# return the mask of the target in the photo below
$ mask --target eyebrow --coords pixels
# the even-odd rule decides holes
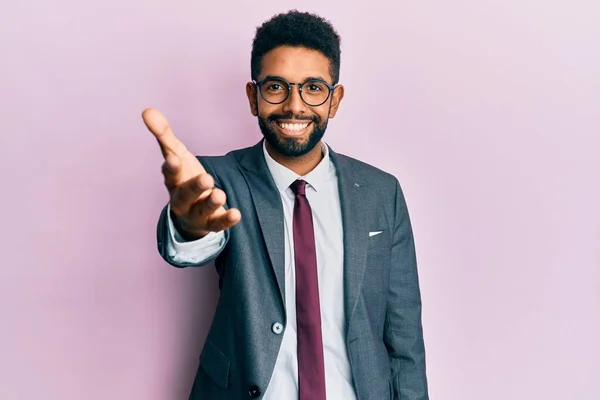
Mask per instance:
[[[300,82],[305,82],[311,80],[321,80],[328,83],[328,81],[324,78],[320,76],[310,76],[305,78]],[[280,76],[271,75],[267,75],[263,80],[274,79],[281,79],[289,82],[288,80]]]

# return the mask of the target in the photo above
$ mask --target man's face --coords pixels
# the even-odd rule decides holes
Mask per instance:
[[[253,83],[249,82],[246,89],[252,114],[258,118],[259,126],[268,144],[281,155],[288,157],[296,157],[301,156],[313,150],[323,137],[329,119],[335,116],[343,95],[343,88],[340,84],[330,95],[324,103],[319,105],[308,105],[302,99],[297,85],[292,85],[287,99],[279,104],[272,104],[265,100],[263,95],[273,102],[279,102],[283,92],[288,90],[284,82],[271,81],[262,87],[263,96]],[[330,64],[328,58],[318,51],[300,47],[281,46],[270,51],[263,57],[261,72],[256,81],[260,82],[266,78],[279,78],[291,83],[303,83],[311,79],[320,79],[332,86],[332,78],[329,71]],[[324,86],[307,84],[303,88],[303,96],[311,104],[321,103],[319,96]]]

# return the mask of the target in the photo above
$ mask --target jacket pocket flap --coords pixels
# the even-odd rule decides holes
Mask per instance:
[[[224,388],[228,388],[228,383],[230,364],[229,359],[213,344],[207,340],[200,357],[200,364],[209,376],[220,386]]]

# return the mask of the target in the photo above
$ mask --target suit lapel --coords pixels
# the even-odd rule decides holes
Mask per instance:
[[[250,148],[240,162],[240,169],[246,180],[250,191],[266,247],[280,291],[281,300],[285,305],[285,265],[284,220],[281,198],[264,159],[262,141]]]
[[[330,156],[336,167],[340,197],[342,220],[344,236],[343,244],[344,248],[344,303],[346,318],[346,328],[349,328],[359,296],[366,266],[367,248],[367,237],[366,208],[364,204],[362,192],[366,189],[353,170],[352,165],[344,158],[337,155],[330,149]]]
[[[338,181],[344,237],[343,241],[344,253],[344,305],[346,317],[346,330],[349,327],[358,301],[366,266],[367,248],[367,239],[366,208],[363,202],[362,191],[366,189],[353,170],[352,165],[344,158],[336,154],[333,150],[329,148],[331,160],[336,166]],[[250,148],[240,161],[240,169],[248,184],[266,247],[281,295],[281,300],[285,305],[285,255],[283,210],[281,198],[264,159],[262,141]]]

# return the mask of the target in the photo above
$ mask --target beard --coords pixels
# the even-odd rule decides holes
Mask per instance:
[[[286,114],[272,114],[265,118],[258,116],[258,121],[259,127],[266,141],[280,154],[287,157],[299,157],[304,155],[311,151],[320,142],[324,135],[327,127],[328,120],[322,121],[320,117],[316,115],[311,117],[303,116],[295,116],[291,113]],[[303,141],[301,139],[292,137],[282,137],[278,134],[273,124],[282,119],[301,121],[311,121],[312,129],[307,140]]]

